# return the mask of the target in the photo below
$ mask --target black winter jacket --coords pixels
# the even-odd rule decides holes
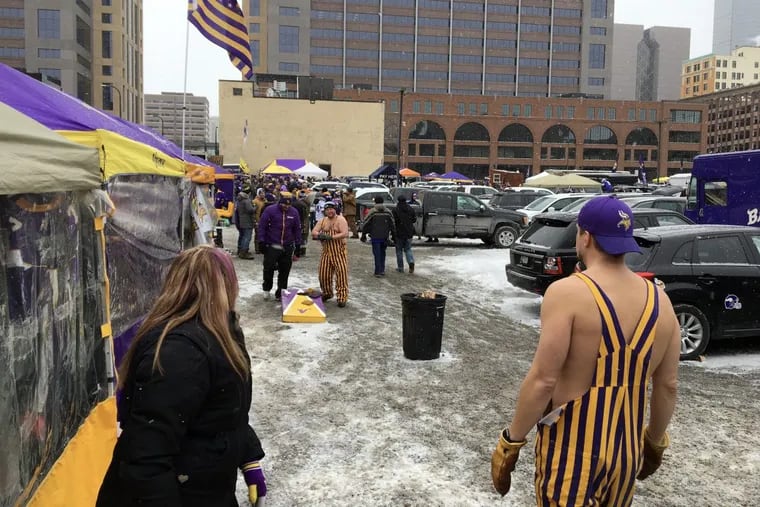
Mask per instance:
[[[396,233],[394,217],[390,211],[381,204],[377,204],[369,213],[365,219],[362,229],[363,236],[369,235],[372,239],[380,239],[387,240],[392,237],[395,242]]]
[[[154,507],[229,507],[238,505],[235,496],[238,468],[247,462],[261,459],[264,455],[259,439],[247,420],[252,395],[251,378],[241,379],[231,367],[216,339],[195,320],[175,328],[165,337],[159,357],[164,374],[152,369],[154,350],[162,329],[155,329],[143,338],[133,358],[127,382],[118,401],[119,416],[123,430],[115,447],[112,460],[100,490],[97,507],[147,506]],[[231,312],[230,324],[241,347],[245,349],[243,334],[237,323],[237,316]]]
[[[254,225],[255,209],[248,195],[243,192],[239,192],[237,198],[235,209],[235,223],[238,229],[252,229]]]
[[[405,201],[400,201],[393,212],[394,215],[397,238],[401,240],[410,239],[414,237],[415,233],[414,225],[416,221],[416,214],[414,209]]]

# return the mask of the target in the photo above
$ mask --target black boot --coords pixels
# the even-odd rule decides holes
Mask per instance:
[[[254,255],[250,253],[248,249],[244,250],[242,250],[238,252],[238,257],[241,259],[254,259]]]
[[[410,274],[414,273],[415,265],[414,263],[409,263],[409,272]]]

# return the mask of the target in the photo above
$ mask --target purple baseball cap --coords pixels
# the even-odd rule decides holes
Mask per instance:
[[[579,214],[577,222],[580,227],[592,235],[601,249],[609,255],[618,255],[630,252],[642,253],[633,236],[633,212],[627,204],[613,195],[594,197],[584,205]]]

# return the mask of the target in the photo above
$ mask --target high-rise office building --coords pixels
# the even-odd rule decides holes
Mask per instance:
[[[39,75],[41,79],[58,84],[63,91],[92,105],[135,122],[142,121],[142,0],[3,0],[0,4],[0,61],[29,74]]]
[[[179,146],[182,146],[183,93],[163,92],[159,94],[145,94],[145,119],[144,124],[158,132]],[[209,103],[207,98],[188,93],[186,98],[185,129],[185,147],[187,151],[205,152],[214,141],[209,139]]]
[[[245,0],[244,9],[248,17],[252,51],[257,72],[309,75],[333,79],[337,88],[365,88],[381,90],[405,89],[418,92],[529,96],[553,96],[578,93],[607,97],[610,88],[614,0],[508,0],[500,2],[455,0],[348,0],[339,2],[327,0]]]
[[[756,0],[716,0],[714,7],[713,48],[713,53],[724,55],[741,46],[755,46],[760,45],[760,2]]]
[[[681,63],[689,58],[690,46],[690,29],[673,27],[653,27],[646,29],[641,25],[615,24],[613,41],[611,98],[621,100],[637,100],[646,101],[675,100],[680,97],[681,87]]]

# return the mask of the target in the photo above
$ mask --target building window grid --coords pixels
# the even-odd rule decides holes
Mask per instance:
[[[38,23],[38,37],[45,39],[60,39],[61,35],[60,24],[60,11],[51,9],[38,9],[37,13]]]

